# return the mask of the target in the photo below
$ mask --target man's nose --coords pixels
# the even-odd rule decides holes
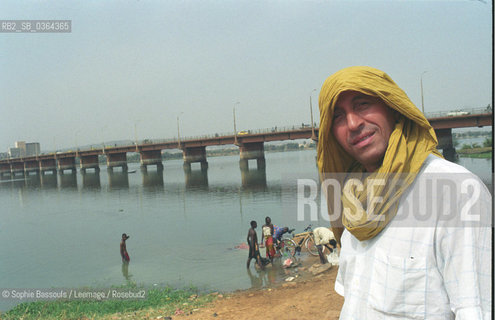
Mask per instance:
[[[356,130],[360,128],[360,127],[364,122],[361,116],[353,112],[349,112],[348,114],[347,112],[347,125],[350,131],[355,130]]]

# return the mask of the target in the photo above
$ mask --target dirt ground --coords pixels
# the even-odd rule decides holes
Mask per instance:
[[[308,257],[300,268],[299,276],[291,282],[284,282],[276,284],[270,288],[241,291],[226,295],[221,295],[211,304],[188,315],[180,315],[172,316],[172,319],[204,320],[209,319],[235,320],[252,319],[329,319],[338,319],[344,299],[333,290],[338,267],[334,266],[321,274],[314,276],[307,270],[319,260],[315,257]]]

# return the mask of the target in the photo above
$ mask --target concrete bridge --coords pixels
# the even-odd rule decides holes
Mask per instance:
[[[200,163],[201,171],[206,172],[208,165],[205,147],[223,145],[235,145],[239,147],[240,155],[239,163],[241,170],[249,170],[248,161],[252,159],[256,159],[257,169],[265,169],[264,142],[304,139],[312,139],[316,141],[318,136],[318,127],[304,126],[285,128],[274,128],[239,132],[233,135],[223,135],[205,136],[194,138],[151,141],[147,140],[131,145],[98,148],[38,155],[30,157],[5,159],[0,160],[0,178],[11,178],[33,174],[39,174],[43,175],[47,172],[63,174],[68,171],[72,173],[76,173],[76,158],[78,158],[80,169],[83,174],[89,169],[99,173],[99,156],[104,155],[106,159],[107,170],[113,172],[113,168],[120,167],[124,172],[128,170],[127,161],[127,153],[139,153],[142,172],[147,172],[148,166],[156,166],[157,171],[163,171],[162,150],[171,149],[182,149],[185,173],[191,172],[191,163]],[[439,147],[447,159],[454,159],[456,154],[452,139],[452,128],[492,126],[493,122],[493,115],[491,110],[483,109],[478,111],[437,114],[429,119],[439,139]]]

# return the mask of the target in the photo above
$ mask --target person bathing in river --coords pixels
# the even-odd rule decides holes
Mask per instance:
[[[273,264],[273,259],[275,255],[275,250],[273,234],[274,234],[274,227],[272,223],[271,222],[271,218],[266,216],[265,221],[265,225],[263,225],[262,229],[262,233],[263,235],[261,243],[263,244],[263,240],[265,241],[266,253],[267,259],[268,257]]]
[[[128,263],[130,260],[126,247],[126,240],[130,237],[124,233],[122,235],[122,239],[120,245],[120,251],[123,263]]]
[[[261,259],[259,251],[257,236],[257,234],[255,230],[257,226],[257,225],[256,221],[251,221],[250,223],[251,227],[248,232],[247,238],[247,242],[249,246],[249,254],[247,262],[247,269],[249,269],[251,259],[255,258],[256,262],[261,269],[263,269],[264,268],[261,262]]]

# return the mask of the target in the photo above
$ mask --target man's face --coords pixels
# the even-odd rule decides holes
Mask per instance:
[[[395,126],[396,117],[392,109],[387,106],[381,99],[365,95],[359,92],[351,91],[341,93],[335,106],[332,124],[332,133],[337,141],[348,154],[364,166],[368,172],[373,172],[381,166],[388,144],[389,138]]]

